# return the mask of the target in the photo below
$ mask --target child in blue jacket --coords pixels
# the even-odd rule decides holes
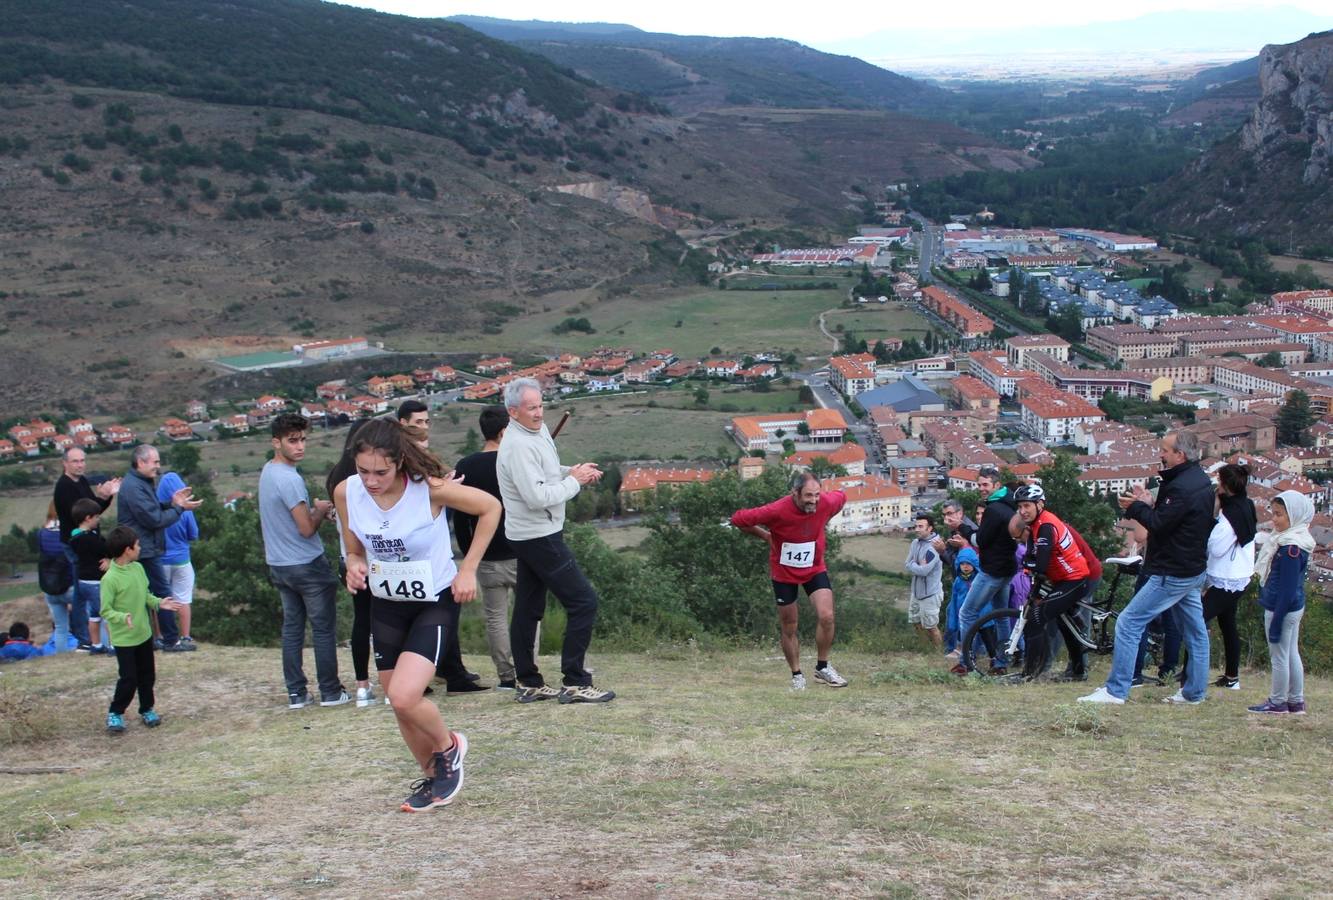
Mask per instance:
[[[46,655],[43,648],[34,646],[30,639],[30,632],[27,625],[22,622],[14,622],[10,627],[5,643],[0,646],[0,661],[18,661]]]
[[[949,603],[947,608],[945,642],[947,655],[956,660],[960,653],[959,648],[962,638],[959,629],[959,614],[965,601],[972,582],[979,568],[979,556],[972,546],[965,546],[957,551],[953,562],[954,576]]]

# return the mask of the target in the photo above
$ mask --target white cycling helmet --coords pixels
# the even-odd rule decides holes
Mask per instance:
[[[1046,498],[1044,490],[1040,485],[1028,484],[1018,488],[1015,493],[1015,502],[1044,502]]]

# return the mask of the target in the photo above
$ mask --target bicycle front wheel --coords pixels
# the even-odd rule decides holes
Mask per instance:
[[[962,638],[961,663],[970,670],[976,666],[973,660],[972,648],[983,629],[990,627],[997,645],[1002,635],[1008,635],[1012,630],[1013,622],[1019,618],[1020,609],[1003,608],[988,612],[977,620]]]

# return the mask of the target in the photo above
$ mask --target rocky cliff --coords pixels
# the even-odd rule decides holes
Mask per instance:
[[[1329,156],[1333,153],[1333,31],[1313,34],[1297,43],[1264,47],[1260,60],[1261,96],[1239,131],[1207,152],[1145,202],[1142,212],[1169,229],[1205,236],[1266,238],[1299,247],[1327,247],[1333,244],[1333,174]]]
[[[1265,47],[1260,56],[1260,82],[1262,97],[1241,132],[1240,146],[1262,164],[1294,149],[1294,156],[1305,155],[1302,177],[1303,184],[1314,185],[1328,178],[1330,154],[1333,143],[1333,31],[1315,35],[1295,44]]]

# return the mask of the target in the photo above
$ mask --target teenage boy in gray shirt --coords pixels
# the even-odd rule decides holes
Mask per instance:
[[[272,584],[278,589],[283,608],[282,659],[289,709],[301,709],[311,701],[302,661],[306,620],[310,622],[322,706],[338,706],[351,699],[339,680],[336,650],[336,604],[337,581],[324,552],[317,528],[330,518],[332,504],[327,499],[311,503],[304,480],[296,466],[304,458],[308,420],[296,413],[284,413],[275,418],[271,427],[274,456],[261,471],[258,501],[266,559]]]

